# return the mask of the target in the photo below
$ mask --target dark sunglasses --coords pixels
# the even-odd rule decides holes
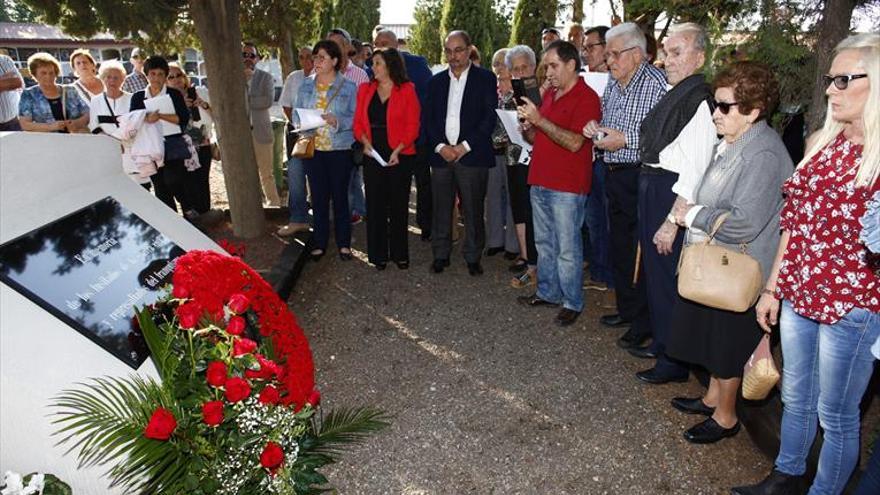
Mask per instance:
[[[555,29],[551,28],[545,28],[547,29],[543,29],[541,33],[543,35],[550,33],[554,34],[558,36],[560,35],[559,31]]]
[[[253,59],[257,58],[257,55],[247,52],[242,52],[242,57],[245,58],[249,59]]]
[[[838,75],[836,76],[824,75],[823,78],[824,87],[828,87],[833,81],[835,87],[839,90],[846,90],[850,81],[853,80],[867,77],[867,74],[854,74],[852,75]]]
[[[714,107],[718,109],[724,115],[728,115],[732,107],[739,105],[739,102],[726,102],[715,100],[713,100]]]

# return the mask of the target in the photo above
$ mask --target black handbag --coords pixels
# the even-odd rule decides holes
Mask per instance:
[[[191,154],[187,143],[182,134],[177,135],[167,136],[164,139],[164,148],[165,152],[164,161],[169,161],[186,160],[191,158]]]

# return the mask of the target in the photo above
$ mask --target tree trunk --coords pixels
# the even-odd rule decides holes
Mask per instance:
[[[239,23],[239,0],[190,0],[190,10],[203,50],[212,96],[211,102],[218,127],[223,168],[234,233],[237,237],[254,238],[264,234],[265,224],[259,178],[246,108],[246,87],[241,61],[241,35]]]
[[[584,17],[584,0],[573,0],[572,18],[572,22],[576,24],[582,24]]]
[[[833,50],[836,45],[848,35],[853,11],[858,1],[854,0],[826,0],[818,29],[818,41],[816,47],[817,58],[814,88],[807,116],[807,122],[808,132],[812,132],[820,128],[824,121],[826,108],[825,91],[822,81],[822,76],[828,72],[834,56]]]
[[[293,46],[292,34],[288,28],[283,28],[279,48],[279,60],[281,67],[282,76],[281,80],[285,82],[288,75],[295,70],[295,62],[297,58],[297,52]]]

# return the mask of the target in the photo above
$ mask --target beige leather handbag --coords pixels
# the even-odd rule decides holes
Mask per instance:
[[[741,253],[713,244],[712,241],[726,218],[726,214],[718,218],[706,241],[687,245],[682,250],[678,270],[678,292],[682,297],[713,308],[737,312],[744,312],[754,305],[760,293],[762,285],[761,269],[758,261],[746,253],[747,244],[741,244]]]

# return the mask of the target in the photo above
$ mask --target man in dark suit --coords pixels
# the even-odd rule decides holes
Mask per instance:
[[[456,189],[459,193],[465,225],[465,235],[462,251],[470,274],[474,276],[484,273],[479,261],[485,244],[484,208],[489,168],[495,165],[491,137],[496,121],[496,77],[492,72],[471,64],[469,56],[472,45],[469,35],[463,31],[451,31],[444,41],[444,51],[449,69],[433,76],[429,84],[429,92],[425,121],[431,151],[433,210],[432,232],[433,272],[439,273],[448,266],[452,245],[453,210]]]

